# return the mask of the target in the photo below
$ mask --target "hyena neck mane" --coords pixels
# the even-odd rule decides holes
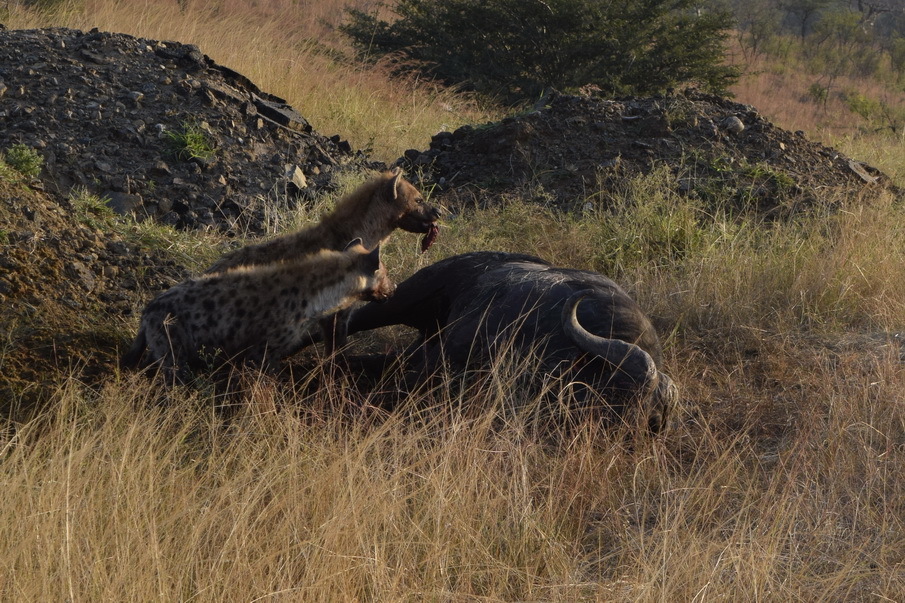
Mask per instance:
[[[369,250],[374,249],[388,238],[396,227],[396,220],[390,211],[381,216],[378,205],[383,201],[381,187],[387,187],[387,177],[379,177],[365,183],[348,196],[341,199],[333,210],[321,218],[319,222],[296,232],[272,240],[261,245],[262,250],[266,250],[266,257],[254,258],[247,258],[245,264],[267,263],[278,258],[302,257],[326,249],[341,250],[353,239],[361,239],[362,246]]]
[[[338,203],[335,208],[314,227],[320,236],[330,240],[330,248],[340,249],[353,238],[360,238],[365,249],[374,249],[388,238],[396,227],[397,218],[391,210],[382,213],[377,205],[383,201],[383,189],[387,187],[389,180],[385,175],[368,181]]]

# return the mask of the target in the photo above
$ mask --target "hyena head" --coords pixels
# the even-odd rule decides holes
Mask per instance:
[[[440,218],[440,210],[433,206],[426,204],[419,190],[403,177],[401,168],[396,168],[388,174],[388,179],[379,194],[386,207],[390,208],[395,226],[403,230],[414,233],[429,233],[436,228],[435,222]]]
[[[362,277],[362,285],[359,296],[362,301],[372,301],[381,302],[386,300],[394,293],[396,286],[390,279],[387,273],[385,265],[380,261],[380,246],[376,247],[373,251],[368,251],[361,245],[361,239],[355,239],[346,246],[345,251],[357,255],[355,267]]]

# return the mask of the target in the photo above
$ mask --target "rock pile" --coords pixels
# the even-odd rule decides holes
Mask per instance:
[[[397,162],[421,177],[422,185],[437,186],[449,207],[493,204],[509,193],[524,193],[526,189],[538,191],[552,203],[564,207],[608,202],[607,191],[635,175],[647,174],[658,167],[668,168],[676,192],[699,196],[710,204],[735,211],[752,209],[771,214],[793,211],[835,195],[870,196],[893,185],[876,169],[848,158],[832,148],[807,140],[803,132],[788,132],[770,123],[753,108],[721,97],[690,90],[661,97],[607,100],[589,96],[571,96],[553,92],[538,102],[533,111],[479,127],[466,126],[434,136],[427,151],[409,150]]]
[[[47,192],[63,200],[76,185],[107,199],[117,213],[134,213],[140,220],[150,217],[181,228],[216,228],[226,231],[256,234],[265,232],[269,204],[293,203],[334,187],[337,170],[374,167],[361,152],[354,152],[347,141],[318,134],[305,119],[283,100],[264,92],[245,77],[214,62],[193,45],[136,38],[129,35],[55,28],[35,30],[0,30],[0,150],[21,142],[42,154],[46,166],[40,177]],[[186,133],[203,148],[182,147]]]

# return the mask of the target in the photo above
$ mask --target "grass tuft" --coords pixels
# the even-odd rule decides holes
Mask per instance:
[[[216,153],[214,145],[210,136],[205,129],[205,124],[198,124],[186,121],[178,131],[166,131],[165,134],[170,153],[180,161],[188,161],[194,159],[207,160],[212,158]]]
[[[2,155],[3,161],[10,167],[19,173],[25,178],[30,179],[37,177],[41,170],[43,165],[43,157],[35,150],[22,143],[11,145]]]

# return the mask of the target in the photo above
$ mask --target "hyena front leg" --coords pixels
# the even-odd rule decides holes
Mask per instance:
[[[331,357],[335,352],[340,351],[347,345],[347,333],[348,321],[351,313],[351,309],[344,309],[325,317],[319,320],[326,354]]]

